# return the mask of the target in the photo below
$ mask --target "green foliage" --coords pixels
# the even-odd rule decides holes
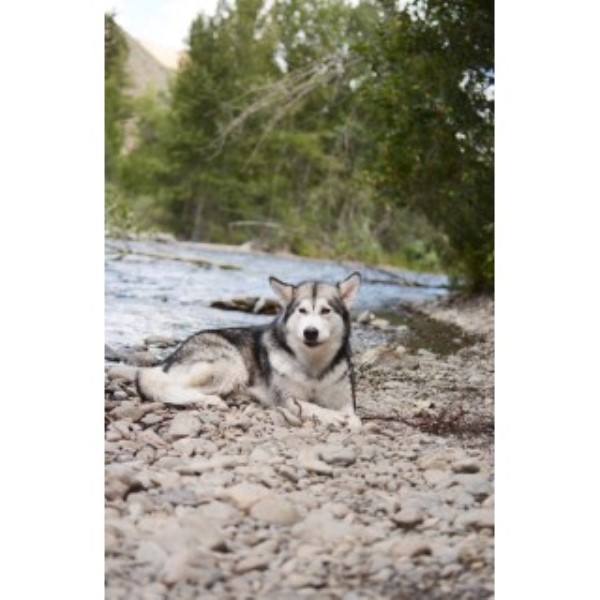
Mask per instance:
[[[150,94],[130,102],[124,99],[123,50],[116,32],[107,46],[107,179],[116,184],[107,198],[107,225],[168,230],[185,239],[235,243],[252,241],[267,249],[286,250],[307,255],[350,258],[430,270],[448,269],[458,280],[479,289],[493,286],[493,104],[482,91],[493,81],[493,3],[470,0],[431,0],[421,3],[419,17],[398,9],[395,2],[361,2],[354,6],[342,0],[239,0],[220,4],[215,17],[198,17],[190,26],[187,55],[179,68],[166,99]]]
[[[493,80],[494,0],[431,0],[399,10],[395,2],[381,1],[382,11],[377,36],[362,50],[373,66],[373,80],[363,91],[365,104],[371,107],[371,117],[374,127],[378,127],[376,168],[378,189],[397,204],[422,213],[446,235],[449,244],[444,259],[451,272],[475,290],[493,289],[494,154],[493,150],[494,103],[488,92]]]
[[[138,228],[134,214],[130,207],[129,203],[124,197],[122,193],[114,184],[106,183],[105,188],[105,232],[108,237],[125,237],[130,234],[138,232]]]
[[[104,99],[105,105],[105,176],[107,180],[114,180],[118,159],[123,142],[123,125],[128,113],[127,102],[123,91],[127,83],[125,71],[125,64],[128,50],[125,38],[114,20],[114,16],[106,13],[104,17],[105,31],[105,95]]]

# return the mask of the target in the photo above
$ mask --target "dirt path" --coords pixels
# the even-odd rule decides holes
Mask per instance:
[[[377,323],[355,326],[359,410],[364,426],[360,433],[330,430],[309,423],[297,429],[286,425],[278,416],[253,405],[232,407],[227,411],[178,409],[140,402],[123,366],[106,366],[106,595],[107,599],[275,598],[411,598],[488,598],[493,596],[494,530],[493,451],[493,301],[481,300],[437,303],[421,307],[429,316],[456,324],[470,334],[470,344],[443,356],[402,343],[407,328]],[[170,340],[156,338],[126,358],[139,362],[168,353]]]

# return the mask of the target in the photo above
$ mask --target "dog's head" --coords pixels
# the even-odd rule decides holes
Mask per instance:
[[[336,345],[342,344],[348,338],[350,321],[349,310],[360,286],[361,276],[357,271],[336,285],[317,281],[304,282],[297,285],[288,284],[274,277],[269,278],[270,284],[283,308],[282,321],[291,343],[296,347],[313,349],[332,342]]]

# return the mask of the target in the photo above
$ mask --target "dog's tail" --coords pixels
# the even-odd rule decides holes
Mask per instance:
[[[155,374],[155,367],[151,368],[142,368],[137,371],[135,382],[137,393],[143,401],[162,401],[156,396],[159,396],[161,386],[155,384],[157,378]]]

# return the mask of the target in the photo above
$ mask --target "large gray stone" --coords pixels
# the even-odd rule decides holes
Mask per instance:
[[[340,542],[347,539],[355,539],[361,534],[361,529],[357,526],[337,519],[327,510],[320,510],[310,514],[300,523],[294,527],[292,531],[293,535],[299,539],[310,542]]]
[[[172,440],[178,439],[184,437],[194,437],[198,435],[202,428],[202,423],[197,417],[186,412],[180,412],[175,417],[171,423],[167,435]]]
[[[458,515],[455,520],[455,524],[460,527],[477,530],[485,528],[494,529],[494,510],[491,508],[481,508],[479,509],[473,509]]]
[[[287,500],[273,494],[271,494],[255,502],[250,509],[250,515],[258,520],[277,525],[292,525],[303,519],[294,505]]]
[[[356,461],[356,452],[351,448],[340,445],[329,444],[316,447],[316,454],[327,464],[334,465],[348,466],[352,464]]]
[[[271,493],[269,489],[262,485],[258,484],[244,482],[231,487],[226,491],[229,498],[238,509],[245,511],[249,509],[260,500],[262,499]]]

